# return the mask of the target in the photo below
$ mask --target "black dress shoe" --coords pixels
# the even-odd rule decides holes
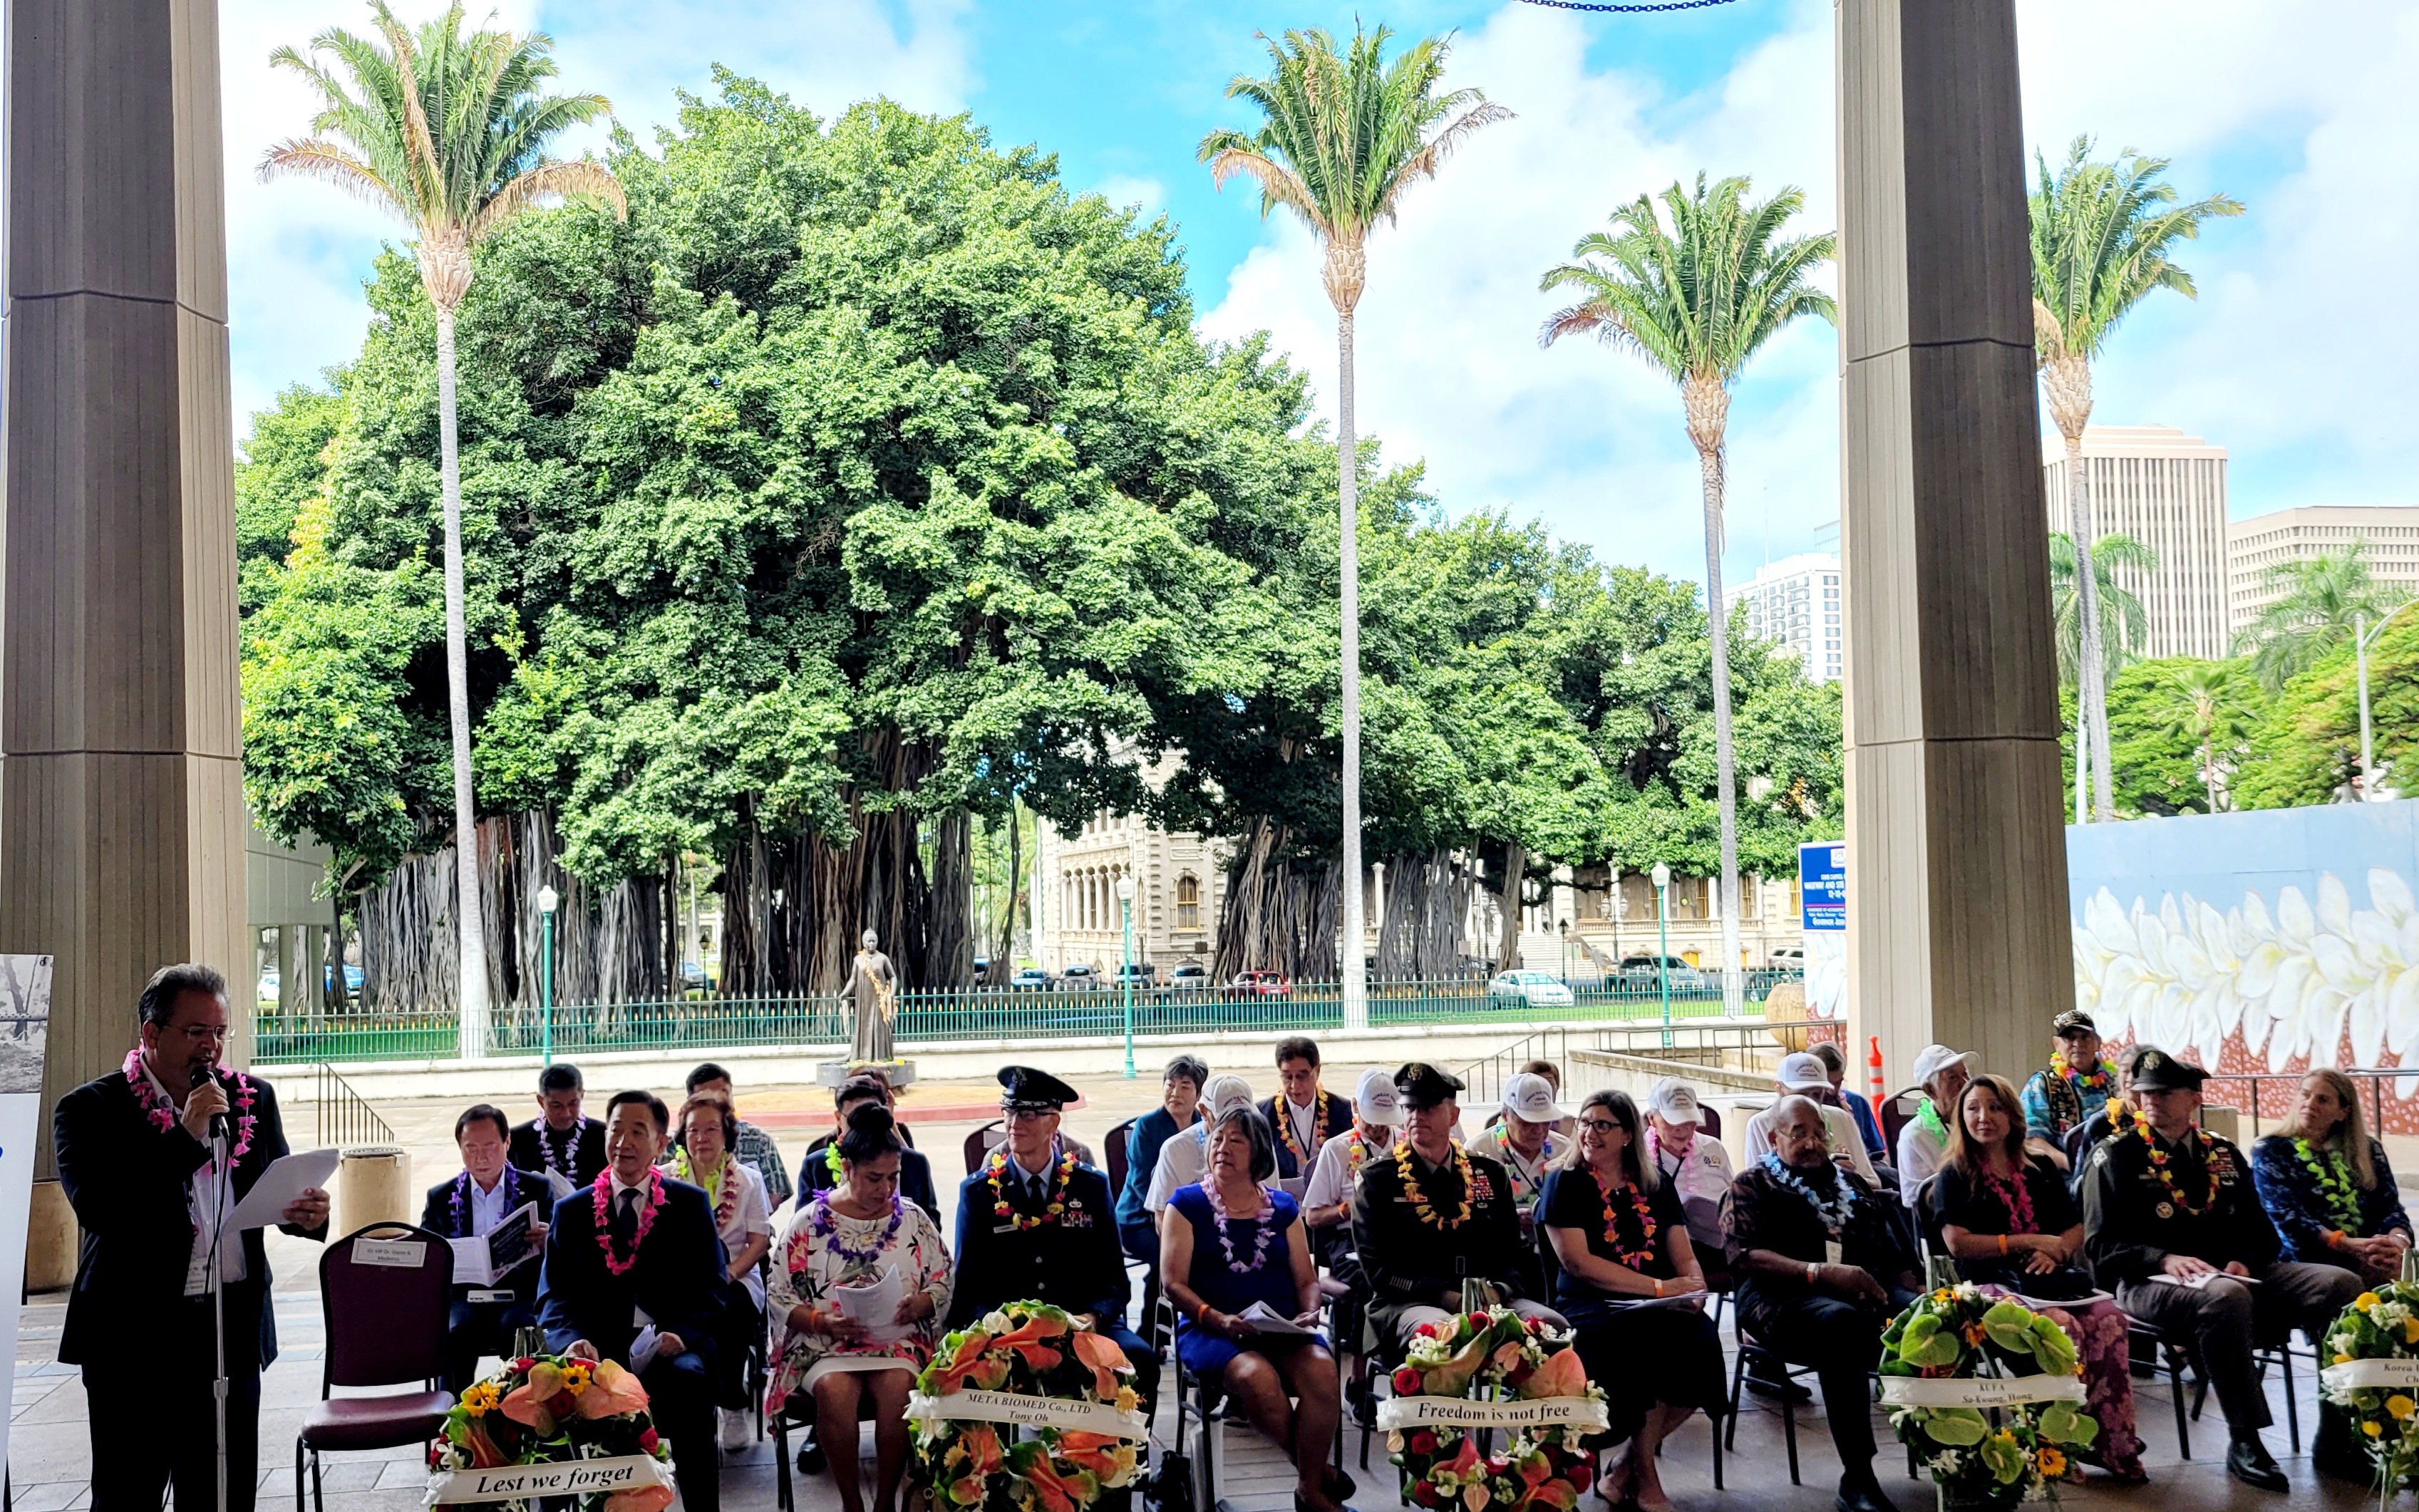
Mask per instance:
[[[1746,1389],[1752,1394],[1773,1400],[1801,1405],[1811,1400],[1812,1393],[1803,1385],[1792,1381],[1770,1381],[1749,1374],[1745,1382]]]
[[[1895,1508],[1875,1484],[1852,1486],[1842,1483],[1835,1500],[1835,1512],[1896,1512]]]
[[[825,1469],[827,1457],[820,1445],[809,1442],[798,1450],[795,1457],[795,1467],[801,1475],[812,1475],[820,1474]]]
[[[2257,1439],[2237,1439],[2230,1442],[2226,1458],[2226,1471],[2237,1479],[2255,1488],[2274,1492],[2284,1492],[2289,1489],[2288,1479]]]

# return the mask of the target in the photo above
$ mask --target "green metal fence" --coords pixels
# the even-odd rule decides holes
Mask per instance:
[[[700,994],[668,1001],[556,1005],[549,1037],[535,1010],[498,1010],[490,1052],[500,1055],[535,1054],[549,1039],[554,1056],[655,1048],[718,1049],[755,1045],[832,1045],[847,1039],[844,1004],[838,996],[738,997]],[[1122,988],[1026,991],[983,988],[901,994],[894,1034],[901,1046],[967,1040],[1048,1040],[1123,1035],[1129,1008]],[[1643,976],[1572,984],[1573,1003],[1534,1004],[1522,998],[1490,994],[1485,980],[1370,984],[1369,1022],[1375,1027],[1528,1020],[1589,1021],[1658,1017],[1665,1000],[1657,978]],[[287,1015],[264,1007],[255,1014],[254,1061],[262,1064],[453,1059],[460,1053],[458,1024],[449,1013],[317,1012]],[[1132,1031],[1139,1035],[1332,1030],[1344,1022],[1340,991],[1334,984],[1294,984],[1283,992],[1164,987],[1136,988],[1132,1000]],[[1673,986],[1670,1010],[1675,1018],[1719,1015],[1720,988],[1708,977]],[[1747,999],[1757,1004],[1790,972],[1748,972]]]

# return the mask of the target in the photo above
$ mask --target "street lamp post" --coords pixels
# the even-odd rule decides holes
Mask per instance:
[[[1668,906],[1668,890],[1672,875],[1668,864],[1658,862],[1653,867],[1650,876],[1657,893],[1658,947],[1657,970],[1661,999],[1663,1030],[1662,1044],[1667,1049],[1672,1045],[1671,998],[1669,982]]]
[[[560,904],[560,895],[552,886],[547,885],[539,890],[536,900],[541,915],[541,964],[540,980],[543,1064],[551,1066],[551,1029],[553,986],[552,972],[552,947],[555,915]]]
[[[1135,886],[1130,873],[1118,877],[1116,892],[1121,905],[1124,963],[1120,973],[1123,991],[1123,1008],[1125,1052],[1125,1077],[1132,1078],[1136,1075],[1133,1053],[1134,1014],[1133,986],[1132,903]]]
[[[2418,600],[2411,600],[2388,612],[2373,628],[2368,626],[2364,613],[2355,615],[2355,645],[2361,747],[2362,802],[2369,802],[2375,790],[2371,728],[2371,717],[2366,664],[2366,648],[2380,638],[2390,620]]]
[[[1562,939],[1562,977],[1565,985],[1569,985],[1570,969],[1569,943],[1570,921],[1567,917],[1558,920],[1558,927]]]

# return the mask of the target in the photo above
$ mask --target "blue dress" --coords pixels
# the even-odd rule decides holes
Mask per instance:
[[[1301,1301],[1290,1266],[1288,1229],[1302,1221],[1297,1199],[1281,1190],[1268,1189],[1264,1194],[1273,1208],[1266,1218],[1234,1220],[1228,1224],[1228,1239],[1238,1260],[1250,1260],[1263,1222],[1272,1229],[1265,1254],[1257,1267],[1242,1272],[1232,1271],[1220,1243],[1215,1215],[1204,1188],[1196,1184],[1177,1190],[1168,1207],[1192,1225],[1193,1253],[1187,1284],[1208,1306],[1223,1313],[1240,1313],[1257,1301],[1290,1320],[1299,1310]],[[1205,1377],[1220,1376],[1240,1347],[1179,1316],[1177,1339],[1179,1354],[1187,1369]],[[1290,1336],[1264,1341],[1259,1352],[1272,1352],[1295,1342]]]

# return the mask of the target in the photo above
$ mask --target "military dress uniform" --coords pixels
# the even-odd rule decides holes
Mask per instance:
[[[2252,1445],[2273,1417],[2253,1360],[2254,1340],[2280,1338],[2296,1327],[2315,1337],[2361,1292],[2360,1277],[2340,1268],[2282,1260],[2279,1237],[2258,1200],[2249,1163],[2232,1142],[2195,1127],[2171,1143],[2131,1127],[2129,1120],[2093,1148],[2081,1179],[2088,1257],[2100,1285],[2111,1289],[2124,1312],[2170,1336],[2193,1340],[2238,1445]],[[2136,1092],[2198,1089],[2206,1073],[2154,1048],[2139,1056],[2133,1079]],[[2196,1287],[2163,1278],[2168,1256],[2194,1257],[2219,1270],[2239,1261],[2257,1285],[2221,1275]],[[2343,1424],[2322,1415],[2319,1454],[2327,1455]],[[2259,1473],[2246,1474],[2229,1459],[2229,1468],[2253,1484],[2264,1484]],[[2154,1149],[2164,1156],[2165,1177],[2152,1158]]]
[[[1467,1187],[1453,1157],[1433,1165],[1413,1151],[1406,1133],[1387,1154],[1372,1155],[1362,1168],[1351,1203],[1353,1243],[1370,1291],[1370,1321],[1387,1336],[1403,1342],[1424,1322],[1444,1320],[1457,1309],[1464,1280],[1487,1280],[1516,1311],[1564,1325],[1560,1315],[1533,1300],[1544,1291],[1534,1248],[1522,1241],[1512,1182],[1499,1162],[1461,1152],[1469,1168]],[[1397,1072],[1396,1086],[1403,1102],[1417,1107],[1450,1099],[1461,1089],[1458,1080],[1425,1064],[1412,1063]],[[1415,1186],[1434,1220],[1424,1219],[1405,1184],[1404,1153]],[[1458,1214],[1466,1196],[1471,1210],[1465,1219]]]
[[[1036,1301],[1093,1316],[1096,1329],[1115,1339],[1135,1367],[1135,1388],[1148,1399],[1156,1384],[1157,1362],[1151,1352],[1125,1322],[1130,1287],[1116,1225],[1113,1197],[1105,1174],[1086,1164],[1075,1164],[1058,1193],[1056,1160],[1038,1174],[1025,1172],[1003,1148],[960,1185],[956,1254],[958,1267],[947,1328],[960,1329],[1011,1301]],[[1058,1078],[1027,1067],[1004,1067],[1002,1108],[1055,1110],[1077,1095]],[[1047,1211],[1055,1192],[1062,1211],[1054,1215]],[[996,1211],[1002,1201],[1011,1210],[1006,1216]]]

